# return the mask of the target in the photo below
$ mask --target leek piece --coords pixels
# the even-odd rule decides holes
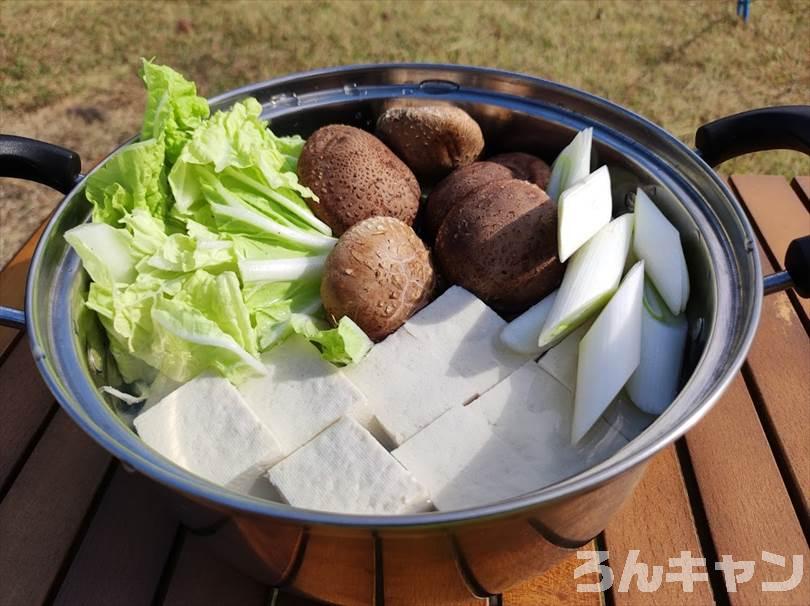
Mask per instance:
[[[581,324],[602,307],[608,301],[619,285],[632,237],[634,218],[632,214],[626,214],[615,219],[606,225],[573,255],[568,263],[558,294],[544,325],[543,330],[538,340],[538,346],[542,349],[559,341]]]
[[[685,306],[684,294],[688,297],[688,285],[684,288],[683,281],[688,281],[688,274],[678,231],[661,212],[643,190],[639,188],[636,193],[635,210],[636,221],[633,248],[636,255],[645,262],[648,275],[674,315],[680,314]]]
[[[578,359],[578,350],[580,342],[589,329],[592,322],[588,321],[572,332],[556,345],[545,353],[537,362],[540,367],[550,374],[572,392],[575,390]]]
[[[641,334],[644,275],[644,261],[640,261],[630,270],[619,288],[580,342],[571,437],[572,443],[576,444],[601,416],[639,365],[641,353]]]
[[[586,177],[590,172],[591,152],[593,128],[586,128],[578,133],[571,142],[557,157],[553,164],[547,192],[552,200],[557,201],[561,193],[578,181]]]
[[[673,316],[655,288],[647,280],[645,284],[641,334],[641,359],[640,364],[627,383],[626,390],[629,397],[638,408],[647,413],[658,415],[676,398],[689,325],[684,315]]]
[[[558,255],[561,262],[565,261],[603,227],[608,224],[611,218],[612,210],[611,184],[607,166],[602,166],[582,180],[563,191],[558,202]]]
[[[530,355],[539,354],[541,350],[537,343],[545,321],[557,295],[556,289],[522,314],[507,324],[501,332],[500,337],[502,344],[515,352]]]

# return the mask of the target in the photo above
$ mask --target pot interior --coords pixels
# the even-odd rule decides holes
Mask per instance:
[[[212,100],[214,108],[223,108],[245,96],[257,96],[276,135],[299,134],[306,137],[323,124],[342,123],[372,131],[377,117],[388,105],[450,103],[462,107],[480,123],[486,143],[484,156],[507,151],[526,151],[551,162],[578,130],[593,125],[594,166],[609,165],[615,214],[632,210],[635,187],[642,186],[680,232],[690,274],[691,292],[687,313],[690,327],[680,397],[656,420],[630,407],[609,413],[633,441],[606,461],[562,482],[500,505],[500,510],[542,502],[607,481],[611,476],[640,463],[680,435],[706,412],[742,361],[759,313],[760,275],[748,222],[715,174],[674,138],[641,118],[603,100],[556,84],[496,71],[442,66],[374,66],[331,70],[246,87]],[[317,515],[241,496],[196,478],[145,447],[131,429],[132,409],[116,400],[106,398],[95,388],[108,382],[108,360],[86,355],[95,339],[103,338],[94,319],[81,305],[88,281],[61,234],[87,219],[90,210],[81,185],[68,195],[46,231],[33,262],[27,305],[33,350],[48,382],[68,412],[99,442],[121,459],[159,481],[225,506],[313,520]],[[380,519],[323,514],[326,521],[344,518],[354,524],[379,523]],[[445,513],[421,515],[448,519]],[[468,514],[483,513],[486,508],[477,508]]]

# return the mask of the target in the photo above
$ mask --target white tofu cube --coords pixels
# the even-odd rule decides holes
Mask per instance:
[[[446,362],[434,356],[430,349],[407,332],[401,329],[374,346],[361,362],[344,370],[347,377],[366,397],[369,405],[386,435],[381,439],[388,448],[399,445],[451,407],[461,406],[478,396],[477,388],[448,366]]]
[[[366,409],[365,397],[343,375],[337,367],[322,359],[318,349],[304,338],[296,335],[262,355],[262,361],[267,369],[267,375],[251,379],[238,387],[248,404],[266,426],[270,428],[277,437],[285,454],[291,453],[337,420],[351,411],[367,423],[371,421],[373,415]]]
[[[440,510],[460,509],[495,502],[539,488],[536,470],[515,448],[495,434],[489,422],[478,412],[467,407],[458,407],[449,410],[391,453],[409,471],[426,487],[435,506]]]
[[[282,451],[273,433],[260,421],[230,382],[222,378],[202,375],[176,389],[154,406],[134,419],[134,424],[142,440],[152,448],[178,465],[207,480],[240,491],[250,493],[257,479],[272,465],[282,458]]]
[[[577,371],[579,343],[593,322],[589,321],[569,334],[559,343],[544,353],[537,363],[543,369],[565,386],[571,392],[575,391]]]
[[[461,287],[453,286],[443,294],[408,320],[403,328],[422,343],[424,347],[455,371],[468,379],[470,385],[480,394],[509,375],[526,361],[530,356],[518,354],[507,348],[501,342],[500,335],[506,323],[500,316],[474,295]]]
[[[268,471],[266,476],[285,501],[296,507],[334,512],[364,514],[392,514],[423,511],[430,507],[427,492],[363,427],[350,417],[343,417],[308,443]]]
[[[470,404],[468,408],[483,415],[492,426],[494,433],[510,444],[523,456],[530,461],[537,474],[537,488],[568,478],[606,459],[628,443],[622,434],[600,419],[583,439],[575,445],[571,444],[570,437],[573,412],[573,395],[566,387],[534,363],[529,362],[492,389]]]

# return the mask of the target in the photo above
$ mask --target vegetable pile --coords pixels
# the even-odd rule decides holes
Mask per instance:
[[[567,352],[572,350],[567,340],[576,337],[574,416],[571,431],[571,443],[579,442],[624,388],[639,410],[658,415],[676,398],[687,334],[687,321],[683,314],[689,295],[689,278],[679,233],[640,186],[636,191],[634,212],[611,219],[613,206],[609,170],[605,165],[590,173],[592,129],[585,129],[560,153],[552,167],[549,189],[557,203],[558,257],[567,263],[560,287],[506,326],[501,335],[502,342],[516,352],[541,354],[556,345]],[[596,318],[583,332],[577,330]]]
[[[325,124],[308,138],[276,136],[260,118],[262,106],[250,97],[214,115],[191,83],[169,68],[144,61],[142,75],[149,95],[140,140],[122,149],[86,179],[86,197],[93,207],[92,221],[66,233],[91,279],[85,306],[97,314],[124,384],[101,388],[135,408],[134,426],[143,442],[189,471],[232,490],[301,507],[352,513],[389,514],[473,506],[521,494],[572,476],[614,454],[676,398],[687,335],[688,270],[678,231],[641,187],[636,190],[634,211],[615,216],[609,167],[591,168],[592,128],[580,131],[550,166],[537,156],[513,151],[478,160],[485,150],[484,134],[469,113],[446,104],[384,108],[373,134],[348,125]]]
[[[319,287],[326,256],[337,241],[330,228],[316,217],[305,203],[316,196],[298,181],[295,169],[305,141],[301,137],[276,137],[260,118],[261,104],[248,97],[228,110],[211,114],[206,100],[196,95],[196,86],[169,68],[144,60],[141,74],[147,90],[147,103],[139,142],[124,147],[87,178],[85,194],[92,207],[92,222],[72,229],[64,236],[78,253],[91,279],[86,305],[97,313],[108,335],[110,349],[125,382],[145,385],[160,373],[180,383],[211,370],[236,382],[265,370],[257,356],[293,333],[301,333],[318,346],[326,360],[343,364],[361,359],[372,343],[349,318],[342,318],[336,328],[329,328],[320,306]]]

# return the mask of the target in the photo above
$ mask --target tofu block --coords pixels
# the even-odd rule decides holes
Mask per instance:
[[[461,509],[494,502],[539,489],[538,476],[532,464],[507,442],[494,433],[492,426],[480,413],[467,407],[457,407],[449,410],[395,450],[391,454],[426,487],[435,506],[440,510]]]
[[[285,501],[293,506],[326,511],[361,514],[392,514],[423,511],[430,507],[426,490],[375,440],[371,434],[350,417],[343,417],[308,443],[268,471],[267,478]]]
[[[448,367],[447,362],[435,356],[429,348],[406,331],[401,329],[374,346],[362,362],[344,369],[345,376],[366,396],[369,405],[385,435],[380,439],[386,447],[391,448],[402,443],[450,408],[468,403],[478,395],[476,385]]]
[[[282,458],[282,450],[274,435],[258,418],[231,383],[224,378],[202,375],[175,390],[154,406],[134,419],[134,424],[142,440],[152,448],[178,465],[211,482],[250,494],[257,479],[272,465]]]
[[[342,416],[350,412],[359,416],[366,423],[371,422],[373,415],[367,410],[365,398],[337,367],[322,359],[318,349],[304,338],[296,335],[265,353],[261,358],[267,369],[267,375],[248,380],[238,387],[250,407],[267,427],[276,435],[285,454],[289,454],[307,442]]]
[[[506,323],[501,317],[473,294],[459,286],[453,286],[443,294],[408,320],[403,328],[422,343],[424,347],[462,376],[466,377],[474,388],[481,393],[509,375],[523,364],[529,357],[512,351],[501,343],[500,335]]]
[[[579,443],[572,445],[570,438],[573,413],[573,395],[566,387],[533,362],[529,362],[467,407],[483,415],[493,428],[493,432],[511,445],[524,457],[530,461],[536,472],[537,488],[549,485],[572,476],[606,459],[628,443],[625,436],[600,419]]]
[[[494,312],[472,294],[460,287],[454,286],[407,321],[405,325],[373,348],[366,358],[358,364],[345,370],[347,376],[368,399],[369,404],[387,437],[383,442],[390,447],[400,445],[449,409],[469,402],[492,387],[522,365],[530,357],[509,352],[500,342],[500,333],[506,323]]]
[[[537,364],[561,383],[571,392],[575,391],[577,371],[579,343],[593,322],[589,321],[569,334],[559,343],[545,353],[539,360]]]

